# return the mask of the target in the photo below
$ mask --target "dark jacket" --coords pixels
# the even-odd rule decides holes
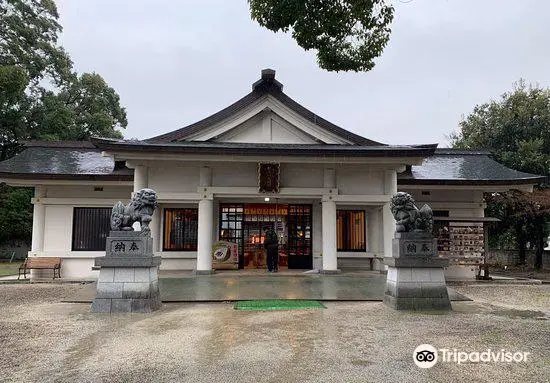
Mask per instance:
[[[276,234],[274,230],[268,230],[264,241],[264,248],[269,252],[274,252],[276,253],[278,249],[278,239]]]

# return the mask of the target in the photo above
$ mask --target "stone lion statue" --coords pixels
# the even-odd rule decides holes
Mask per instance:
[[[157,195],[154,190],[145,188],[135,193],[130,203],[126,206],[120,201],[113,207],[110,221],[111,225],[111,230],[116,231],[132,231],[134,230],[132,226],[135,222],[139,222],[141,227],[141,235],[146,236],[150,235],[149,223],[151,222],[153,213],[157,205]]]
[[[420,210],[416,207],[415,202],[410,194],[403,192],[398,192],[390,199],[390,209],[396,222],[396,232],[425,232],[432,233],[433,227],[433,213],[431,208],[425,204]]]

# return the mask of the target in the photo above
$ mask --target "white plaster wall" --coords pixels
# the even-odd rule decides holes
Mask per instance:
[[[273,119],[270,121],[271,135],[271,142],[276,143],[289,143],[312,144],[316,143],[315,140],[308,136],[302,131],[298,129],[286,121],[281,119]]]
[[[128,200],[130,198],[133,188],[129,185],[97,185],[93,186],[87,185],[52,185],[46,187],[46,193],[45,197],[50,198],[87,198],[118,199]],[[98,187],[102,187],[103,191],[96,191],[93,189]]]
[[[45,220],[44,243],[44,251],[58,251],[67,252],[71,250],[72,228],[73,210],[74,206],[60,205],[45,205]]]
[[[197,261],[196,256],[196,251],[193,258],[168,258],[164,256],[162,258],[162,262],[158,269],[162,270],[192,270],[196,269],[196,265]]]
[[[258,167],[257,163],[217,163],[210,165],[212,169],[212,185],[215,186],[242,187],[250,187],[257,186],[258,182],[258,178],[257,171]]]
[[[181,165],[170,162],[161,162],[153,162],[149,168],[148,178],[149,188],[153,189],[159,193],[166,192],[196,193],[199,185],[199,170],[202,165],[200,164],[191,164]]]
[[[336,186],[339,190],[340,194],[360,195],[361,194],[372,194],[377,195],[384,194],[384,173],[381,171],[373,170],[367,165],[348,165],[345,167],[340,167],[336,169]]]
[[[324,167],[322,166],[311,164],[281,164],[281,187],[292,187],[297,188],[301,187],[318,188],[323,187],[324,175]]]
[[[218,142],[236,142],[243,143],[250,142],[254,143],[259,142],[264,142],[265,138],[263,137],[262,124],[262,114],[260,113],[232,129],[224,133],[213,139],[213,141]]]
[[[427,188],[423,190],[413,189],[399,188],[400,191],[404,191],[411,194],[419,206],[426,203],[434,210],[449,210],[449,217],[484,217],[484,211],[483,192],[478,190],[453,190],[451,185],[448,189],[441,189],[431,190]],[[421,191],[429,192],[429,195],[423,195]]]
[[[55,199],[55,204],[46,202],[45,209],[44,244],[42,253],[30,251],[29,254],[35,256],[43,256],[62,257],[61,276],[68,279],[97,278],[98,272],[92,270],[95,257],[104,256],[104,252],[88,252],[72,251],[73,211],[75,207],[111,207],[111,205],[105,205],[104,199],[112,199],[128,202],[132,188],[128,186],[104,186],[102,191],[93,192],[94,186],[76,185],[55,185],[46,187],[46,197]],[[47,278],[52,277],[48,270],[36,273],[33,272],[33,276],[43,276]],[[71,198],[64,205],[63,198]]]
[[[470,202],[483,202],[483,192],[478,190],[458,190],[452,186],[448,186],[448,189],[429,189],[429,186],[425,189],[409,189],[399,186],[399,191],[404,191],[412,195],[415,201],[446,202],[461,202],[465,201]],[[422,195],[422,191],[431,193],[428,195]]]
[[[195,193],[199,184],[199,168],[206,165],[212,169],[212,186],[239,187],[256,187],[258,182],[257,163],[229,162],[190,163],[183,165],[170,162],[153,162],[149,168],[149,186],[159,192],[170,192]],[[372,169],[367,165],[350,165],[345,167],[340,166],[336,170],[336,185],[340,194],[361,195],[359,194],[376,195],[385,194],[383,185],[384,175],[382,171]],[[280,181],[281,187],[300,188],[318,188],[323,187],[324,165],[311,164],[281,163],[281,170]]]

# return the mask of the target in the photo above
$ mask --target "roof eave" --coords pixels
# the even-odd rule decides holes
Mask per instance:
[[[546,177],[532,177],[534,178],[510,179],[503,179],[491,180],[487,179],[479,180],[453,179],[397,179],[397,185],[444,185],[455,186],[485,186],[496,185],[500,186],[505,185],[536,185],[546,180]]]
[[[0,179],[14,179],[19,180],[24,179],[29,180],[33,179],[42,180],[78,180],[101,181],[133,181],[133,174],[59,174],[37,173],[20,173],[0,172]]]
[[[202,154],[209,155],[216,154],[239,155],[267,155],[310,156],[358,157],[428,157],[433,155],[437,144],[423,145],[396,148],[382,147],[378,149],[360,150],[342,150],[342,148],[337,146],[326,148],[297,148],[241,147],[221,147],[217,146],[209,147],[199,146],[195,147],[191,146],[185,146],[154,144],[146,144],[109,141],[97,138],[92,138],[92,141],[96,147],[104,151],[121,152],[154,152],[171,153]]]

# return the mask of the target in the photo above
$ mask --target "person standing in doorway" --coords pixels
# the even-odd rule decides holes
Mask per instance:
[[[278,239],[276,234],[273,228],[268,228],[265,233],[264,247],[266,250],[267,255],[266,256],[266,261],[268,269],[268,272],[278,272]]]

